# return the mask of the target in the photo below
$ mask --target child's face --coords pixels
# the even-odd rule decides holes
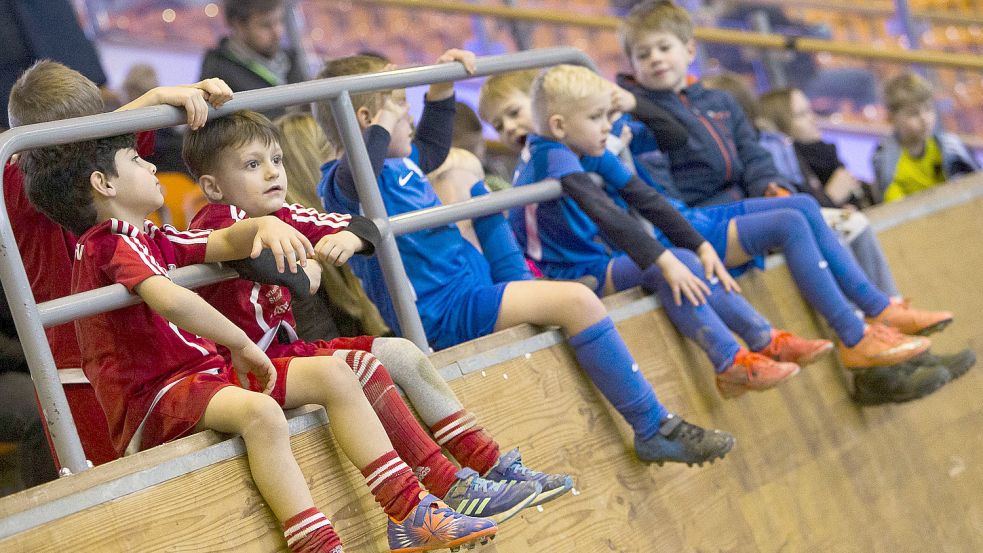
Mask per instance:
[[[821,140],[822,136],[817,124],[815,114],[811,108],[808,98],[799,90],[795,90],[791,96],[791,115],[790,134],[792,139],[804,143],[813,143]]]
[[[563,119],[562,132],[552,131],[556,138],[580,156],[598,156],[604,153],[609,135],[612,127],[609,117],[612,108],[610,94],[599,94],[567,106],[562,113],[558,113]]]
[[[131,209],[135,213],[145,216],[160,208],[163,204],[163,197],[159,181],[156,176],[156,166],[142,159],[134,148],[119,149],[115,154],[114,159],[117,177],[108,177],[108,181],[117,189],[116,201],[121,205]]]
[[[679,92],[685,87],[688,67],[695,58],[695,44],[692,39],[685,43],[673,33],[658,31],[643,34],[632,44],[630,59],[635,78],[643,87],[653,90],[668,90]]]
[[[531,109],[531,98],[521,91],[515,90],[502,101],[489,110],[490,123],[499,135],[499,139],[512,151],[518,153],[524,147],[528,134],[534,132],[534,124]]]
[[[411,117],[407,111],[406,117],[401,118],[393,129],[389,146],[387,157],[392,158],[404,158],[410,155],[412,148],[412,143],[414,132]],[[405,90],[394,90],[391,94],[391,100],[401,106],[407,106],[407,99]]]
[[[246,212],[249,217],[258,217],[268,215],[278,210],[284,204],[287,187],[286,175],[282,163],[282,151],[278,143],[267,145],[261,139],[256,139],[238,148],[224,150],[219,153],[220,159],[211,175],[204,175],[202,179],[212,179],[204,185],[206,195],[211,202],[234,205]]]
[[[903,107],[890,115],[891,122],[900,142],[904,145],[919,146],[931,135],[935,128],[937,120],[937,114],[932,102],[928,101]]]

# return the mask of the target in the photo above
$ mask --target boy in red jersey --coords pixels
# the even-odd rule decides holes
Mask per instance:
[[[161,230],[144,218],[164,203],[155,169],[135,152],[132,134],[82,143],[51,152],[27,177],[26,186],[33,204],[49,217],[80,236],[72,276],[73,294],[120,282],[146,302],[76,321],[84,369],[106,413],[117,453],[138,451],[204,429],[243,435],[252,476],[261,495],[283,526],[288,547],[294,552],[340,553],[343,548],[328,519],[317,510],[303,474],[291,453],[287,421],[281,409],[319,403],[328,411],[334,433],[346,454],[361,471],[372,492],[389,517],[390,545],[394,551],[409,552],[456,546],[492,536],[498,530],[493,522],[456,514],[420,487],[407,465],[397,456],[348,367],[334,357],[270,359],[239,329],[194,293],[170,282],[165,271],[181,265],[257,257],[263,248],[271,249],[281,271],[286,263],[294,273],[313,249],[308,239],[275,217],[249,219],[223,230],[180,232],[167,225]],[[216,353],[216,342],[229,349],[231,364]],[[423,526],[444,532],[419,532]]]
[[[558,496],[573,488],[571,477],[545,474],[524,467],[516,449],[500,457],[498,444],[477,423],[474,415],[465,410],[424,354],[406,339],[367,336],[306,343],[295,336],[290,292],[282,287],[237,279],[202,288],[202,297],[237,325],[271,357],[334,355],[350,364],[398,452],[430,491],[461,512],[503,521],[526,506],[535,505]],[[221,229],[252,217],[275,216],[298,230],[317,246],[318,255],[340,265],[356,253],[371,253],[379,232],[370,220],[356,215],[328,214],[284,202],[287,186],[278,135],[270,120],[255,112],[240,112],[216,120],[186,136],[183,157],[210,202],[195,216],[190,227],[198,229]],[[417,380],[424,380],[410,396],[440,442],[439,446],[418,423],[398,393],[387,367],[392,364],[400,375],[415,371]],[[441,444],[465,467],[460,471],[441,453]]]

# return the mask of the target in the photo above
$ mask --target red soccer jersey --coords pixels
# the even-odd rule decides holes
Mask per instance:
[[[78,320],[76,327],[82,354],[82,366],[106,414],[114,447],[122,454],[147,413],[157,393],[168,384],[189,375],[210,369],[223,368],[227,363],[217,354],[213,343],[180,329],[141,303],[136,305]],[[143,231],[123,221],[112,219],[93,227],[80,238],[76,251],[72,280],[72,292],[77,293],[119,283],[131,290],[149,277],[163,275],[171,268],[203,262],[209,231],[179,231],[169,226],[159,229],[147,220]]]
[[[41,213],[29,202],[24,185],[24,175],[17,165],[9,163],[4,167],[3,182],[3,192],[8,216],[30,285],[36,302],[40,303],[69,295],[71,288],[71,271],[77,237]],[[81,366],[81,357],[73,323],[67,323],[45,330],[57,368],[77,368]],[[155,131],[137,133],[137,149],[142,157],[154,153]]]
[[[234,279],[198,289],[199,294],[222,314],[243,330],[257,344],[265,337],[270,340],[282,321],[292,327],[296,325],[291,309],[291,295],[285,287],[257,283],[242,279]],[[333,213],[327,214],[295,204],[285,204],[279,210],[271,214],[294,227],[315,244],[323,237],[346,229],[351,221],[351,215]],[[247,217],[246,213],[232,205],[210,204],[202,208],[196,215],[189,226],[194,229],[221,229]],[[219,345],[219,352],[228,359],[229,352]]]

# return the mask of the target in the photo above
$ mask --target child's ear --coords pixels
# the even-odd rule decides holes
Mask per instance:
[[[696,58],[696,44],[694,39],[691,38],[685,43],[685,47],[688,55],[688,61],[691,65]]]
[[[117,193],[117,189],[110,181],[106,174],[100,171],[93,171],[90,175],[90,185],[97,195],[110,198],[116,197]]]
[[[224,195],[219,187],[215,178],[211,175],[205,175],[198,177],[198,183],[206,198],[209,202],[218,203],[222,201]]]
[[[363,129],[368,127],[371,123],[372,119],[372,115],[370,111],[367,106],[362,106],[356,110],[356,118],[359,124]]]
[[[565,121],[563,116],[558,114],[552,114],[547,121],[547,127],[551,136],[552,137],[561,140],[565,138]]]

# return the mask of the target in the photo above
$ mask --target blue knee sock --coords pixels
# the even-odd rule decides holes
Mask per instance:
[[[779,208],[741,216],[736,219],[739,236],[745,251],[752,255],[761,255],[773,249],[780,249],[784,254],[790,271],[802,294],[811,305],[820,312],[844,343],[848,346],[854,345],[863,338],[864,324],[857,316],[833,277],[829,263],[822,256],[804,215],[795,209]]]
[[[675,305],[671,289],[657,266],[652,265],[641,274],[642,285],[648,292],[657,292],[663,309],[676,328],[684,335],[698,344],[706,353],[717,373],[725,371],[733,364],[736,355],[741,347],[715,309],[713,302],[695,307],[684,298],[681,306]],[[695,254],[688,250],[671,249],[674,254],[698,275],[702,275],[702,267]],[[725,292],[718,286],[711,295],[721,295]]]
[[[581,367],[606,398],[631,426],[638,437],[644,441],[655,435],[668,412],[659,402],[651,385],[643,376],[611,319],[607,317],[569,338],[569,342]]]
[[[871,281],[853,257],[841,243],[837,235],[823,219],[818,203],[810,196],[799,194],[790,197],[773,199],[757,199],[746,201],[747,213],[757,213],[775,208],[770,206],[793,208],[804,216],[821,256],[828,264],[829,270],[843,294],[868,316],[876,316],[890,304],[890,298]]]

